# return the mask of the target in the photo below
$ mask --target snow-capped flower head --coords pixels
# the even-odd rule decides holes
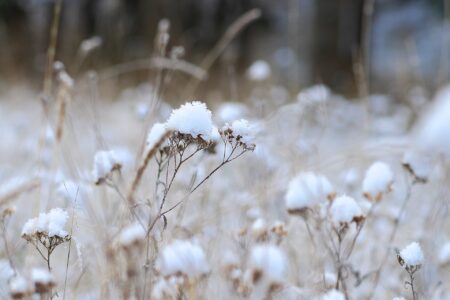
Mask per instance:
[[[329,291],[321,297],[321,300],[345,300],[345,297],[343,293],[335,289],[333,289]]]
[[[32,269],[31,276],[31,278],[35,288],[35,291],[40,294],[45,294],[51,291],[51,290],[56,284],[54,280],[53,275],[46,269],[38,268],[34,268],[36,269]]]
[[[164,276],[177,276],[181,275],[186,277],[190,280],[194,280],[206,274],[209,270],[209,266],[203,249],[199,246],[187,240],[175,240],[164,248],[157,263],[158,268]]]
[[[165,124],[161,123],[155,123],[152,127],[148,135],[146,140],[146,144],[144,154],[145,155],[154,148],[159,146],[159,144],[161,144],[163,138],[167,133],[168,131]]]
[[[252,248],[250,256],[249,267],[252,273],[252,280],[254,284],[262,281],[268,285],[271,289],[279,287],[284,282],[287,269],[287,260],[285,255],[278,247],[271,245],[257,245]]]
[[[253,62],[247,71],[247,76],[250,80],[257,81],[263,81],[268,79],[271,75],[271,68],[269,64],[266,61],[262,60],[256,60],[258,61]]]
[[[122,165],[114,151],[96,151],[94,159],[94,165],[92,174],[96,184],[100,184],[110,177],[113,171],[121,169]]]
[[[393,173],[389,165],[380,161],[376,161],[378,162],[373,163],[366,172],[365,177],[363,181],[363,193],[366,198],[372,201],[381,201],[383,194],[390,192],[394,180]]]
[[[39,233],[43,233],[50,237],[57,236],[63,238],[67,238],[68,234],[64,229],[68,219],[68,215],[66,211],[65,211],[60,208],[56,208],[51,210],[47,213],[40,213],[39,217],[28,220],[23,227],[22,232],[22,236],[26,237],[30,237],[34,235]]]
[[[421,182],[423,183],[427,182],[433,168],[433,162],[431,156],[416,150],[408,150],[404,155],[402,159],[402,163],[405,168],[412,174],[417,182]]]
[[[177,299],[178,293],[178,288],[174,283],[169,280],[162,278],[157,281],[153,288],[150,299],[164,300],[167,299]]]
[[[58,245],[71,239],[70,235],[64,229],[68,219],[68,213],[58,207],[46,213],[41,213],[39,217],[28,220],[23,227],[21,237],[35,245],[39,243],[48,249],[50,254]]]
[[[19,275],[18,275],[14,277],[13,277],[9,283],[10,295],[12,299],[21,299],[25,298],[29,296],[33,293],[33,289],[30,283],[23,277]]]
[[[236,144],[243,147],[245,149],[250,150],[254,150],[255,146],[253,143],[254,137],[254,133],[256,129],[250,125],[248,121],[244,119],[239,119],[241,120],[236,120],[229,124],[228,123],[223,126],[220,132],[223,137],[227,141],[231,144]]]
[[[207,108],[206,104],[198,101],[194,101],[183,104],[180,108],[173,110],[171,115],[168,120],[166,124],[166,128],[177,132],[181,134],[188,135],[192,136],[194,139],[199,138],[209,142],[210,137],[213,127],[212,116],[211,111]]]
[[[292,179],[289,183],[287,192],[285,195],[285,204],[289,213],[296,214],[303,214],[308,209],[329,199],[330,200],[334,197],[335,193],[333,187],[325,176],[315,174],[311,172],[302,172]]]
[[[397,253],[397,257],[400,264],[402,266],[409,272],[414,272],[418,269],[420,268],[423,263],[424,259],[424,256],[420,246],[418,242],[413,242],[404,248],[399,252]]]
[[[309,106],[323,104],[328,100],[331,95],[331,92],[329,88],[322,84],[318,84],[305,89],[301,91],[300,92],[297,96],[297,102],[302,105],[307,106]]]
[[[268,235],[268,226],[266,222],[263,218],[257,218],[253,223],[251,227],[251,232],[254,237],[258,240],[263,240],[267,239]]]
[[[330,208],[330,213],[333,224],[339,228],[347,227],[350,223],[355,222],[358,226],[364,219],[364,215],[360,207],[353,198],[343,195],[335,198],[333,201]]]
[[[450,264],[450,242],[446,242],[442,247],[439,252],[439,257],[438,255],[439,262],[441,265],[445,265]]]
[[[130,249],[134,246],[139,246],[146,236],[146,233],[143,227],[138,223],[134,223],[123,229],[119,236],[119,244],[126,249]]]

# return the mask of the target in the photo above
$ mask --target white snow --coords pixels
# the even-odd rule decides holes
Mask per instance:
[[[332,204],[330,209],[331,217],[334,223],[338,225],[351,223],[354,219],[363,216],[362,210],[361,209],[354,199],[346,195],[342,195],[333,200]]]
[[[324,300],[345,300],[345,297],[343,293],[335,289],[328,291],[327,293],[323,295],[321,299]]]
[[[406,266],[415,266],[420,265],[422,264],[424,260],[424,256],[420,246],[417,242],[413,242],[400,251],[400,256],[404,261]]]
[[[138,242],[143,240],[146,236],[146,233],[142,226],[138,223],[134,223],[125,228],[120,234],[119,239],[120,242],[123,246],[128,247]]]
[[[262,60],[258,60],[254,62],[253,62],[247,71],[247,76],[250,80],[257,81],[262,81],[268,79],[271,75],[271,68],[269,64],[266,61]]]
[[[144,153],[146,154],[155,147],[155,146],[167,132],[166,125],[162,123],[155,123],[152,127],[148,135],[146,140],[146,144]]]
[[[254,138],[254,130],[257,130],[251,126],[248,121],[244,119],[239,119],[241,120],[237,120],[233,121],[231,125],[227,124],[222,128],[222,130],[231,129],[233,133],[233,134],[236,138],[239,137],[242,142],[246,144],[249,144],[253,142]]]
[[[405,153],[402,159],[402,163],[408,166],[417,178],[423,180],[427,180],[431,173],[433,168],[433,164],[431,156],[426,153],[420,151],[414,150],[409,150],[405,152]]]
[[[10,287],[11,294],[26,294],[30,291],[30,287],[29,284],[25,278],[19,275],[14,277],[13,277],[9,283]]]
[[[450,242],[446,242],[442,247],[439,252],[439,263],[443,265],[448,264],[450,263]]]
[[[67,237],[68,233],[64,229],[65,226],[68,219],[68,215],[66,211],[65,211],[60,208],[56,208],[51,210],[47,213],[40,213],[39,217],[28,220],[23,227],[22,231],[22,235],[30,236],[35,234],[39,232],[42,233],[46,233],[50,237],[58,236],[61,237]]]
[[[4,259],[0,259],[0,282],[5,282],[9,280],[15,274],[14,270],[11,266],[8,260]]]
[[[205,254],[202,248],[192,242],[185,240],[175,240],[164,248],[158,262],[158,267],[164,276],[175,275],[178,273],[182,273],[190,278],[195,278],[201,276],[209,271],[209,266],[207,262]]]
[[[418,131],[416,139],[417,139],[417,146],[430,153],[445,155],[449,160],[450,158],[450,86],[446,86],[438,92],[433,102],[433,106],[431,108],[419,123]]]
[[[53,282],[54,280],[52,275],[47,269],[39,268],[33,268],[31,272],[31,278],[34,283],[38,283],[40,284],[47,285]]]
[[[251,251],[250,262],[250,266],[253,271],[257,271],[262,272],[262,275],[266,277],[270,282],[279,283],[283,282],[285,280],[285,276],[287,269],[287,260],[285,255],[278,247],[271,245],[258,245],[253,247]]]
[[[316,205],[324,201],[334,193],[333,187],[325,176],[315,174],[311,172],[305,172],[299,174],[290,181],[289,183],[287,192],[285,196],[285,200],[286,208],[290,211],[300,210],[306,208]]]
[[[209,141],[213,127],[212,116],[211,111],[207,108],[206,104],[198,101],[194,101],[183,104],[180,108],[173,110],[171,115],[166,123],[167,129],[177,131],[183,134],[189,134],[196,138],[200,136],[202,138]]]
[[[391,186],[393,182],[393,173],[389,165],[381,161],[377,161],[372,164],[366,172],[365,177],[363,183],[363,193],[368,196],[372,200],[379,200],[382,194],[389,192]]]
[[[94,159],[94,166],[92,174],[94,178],[95,182],[99,182],[109,176],[112,171],[117,168],[121,166],[118,158],[114,151],[96,151]]]

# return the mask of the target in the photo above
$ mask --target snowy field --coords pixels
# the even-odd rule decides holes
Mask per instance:
[[[346,99],[321,84],[302,90],[293,98],[282,87],[271,85],[267,78],[270,68],[260,61],[248,70],[248,80],[253,82],[253,93],[241,102],[189,101],[181,106],[155,99],[153,86],[145,84],[125,90],[115,101],[93,96],[77,86],[63,70],[58,75],[56,96],[51,105],[43,106],[36,91],[23,87],[12,88],[1,96],[0,191],[1,226],[0,261],[0,298],[70,299],[289,299],[450,299],[450,225],[448,221],[450,148],[450,88],[444,88],[429,98],[417,88],[406,103],[398,103],[384,95],[373,95],[363,99]]]

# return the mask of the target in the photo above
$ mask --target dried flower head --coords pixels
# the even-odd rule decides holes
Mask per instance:
[[[122,247],[127,250],[137,247],[139,247],[143,242],[146,236],[146,233],[143,227],[138,223],[134,223],[123,229],[119,236],[119,242]]]
[[[330,200],[334,198],[335,193],[333,187],[325,176],[315,174],[311,172],[305,172],[299,174],[289,182],[288,189],[285,198],[286,207],[289,213],[302,215],[310,208],[328,199]]]
[[[255,148],[255,144],[252,143],[254,138],[253,133],[255,129],[251,127],[248,121],[244,119],[234,121],[230,124],[225,124],[219,132],[225,141],[231,144],[231,145],[235,145],[244,148],[242,149],[253,151]]]
[[[366,198],[372,201],[381,201],[383,194],[387,193],[391,191],[394,178],[393,177],[393,173],[391,169],[387,164],[383,162],[378,161],[373,163],[366,172],[365,177],[363,183],[363,193]]]
[[[363,213],[360,207],[353,198],[345,195],[337,197],[332,203],[330,209],[331,218],[333,223],[336,228],[341,229],[347,228],[350,223],[354,223],[360,225],[365,218]]]
[[[31,278],[34,285],[35,292],[39,294],[46,294],[50,292],[52,288],[56,286],[53,276],[47,269],[46,269],[37,268],[32,270],[31,274]]]
[[[185,240],[175,240],[163,249],[160,257],[157,263],[158,268],[164,276],[180,276],[185,277],[192,281],[197,279],[209,272],[209,266],[207,262],[205,254],[202,248],[192,242]]]
[[[30,283],[23,277],[19,275],[18,275],[14,277],[13,277],[9,283],[10,295],[12,299],[23,299],[29,297],[34,292],[32,287]]]
[[[258,245],[251,249],[250,264],[250,269],[252,273],[252,280],[254,284],[264,281],[264,283],[268,285],[270,289],[275,288],[281,286],[285,279],[285,273],[287,269],[287,260],[284,254],[278,247],[271,245]]]
[[[122,168],[122,163],[119,158],[114,151],[99,151],[95,153],[94,162],[94,166],[92,174],[93,174],[94,180],[96,184],[102,184],[106,179],[110,178],[113,172]]]
[[[424,256],[420,246],[417,242],[413,242],[404,248],[400,251],[398,252],[397,250],[397,257],[400,265],[404,267],[408,272],[412,272],[412,273],[416,271],[420,268],[423,263],[424,259]]]

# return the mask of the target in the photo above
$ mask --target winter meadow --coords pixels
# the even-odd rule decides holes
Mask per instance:
[[[92,1],[96,20],[85,20],[88,1],[6,1],[0,5],[0,40],[4,45],[0,57],[0,299],[313,299],[324,300],[379,299],[450,299],[450,89],[447,16],[447,0],[441,6],[420,1],[349,1],[340,11],[322,4],[327,1],[244,1],[238,5],[233,1],[191,1],[180,8],[158,1]],[[338,14],[347,44],[337,52],[322,52],[314,48],[317,40],[334,41],[333,26],[321,24],[322,17]],[[138,10],[152,11],[146,32],[134,31],[145,19]],[[396,30],[410,34],[401,43]],[[352,24],[350,11],[360,14]],[[86,21],[92,28],[77,31]],[[276,31],[287,32],[285,41]]]

